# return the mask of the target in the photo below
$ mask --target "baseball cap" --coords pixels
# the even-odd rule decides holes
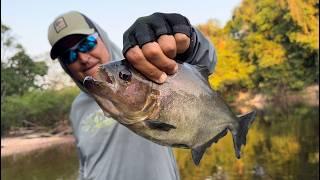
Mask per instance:
[[[48,39],[52,47],[50,53],[51,59],[55,59],[57,58],[59,54],[63,49],[59,48],[59,42],[65,37],[76,34],[84,35],[88,35],[93,33],[95,32],[93,24],[87,17],[80,13],[76,11],[71,11],[58,16],[50,25],[48,31]]]

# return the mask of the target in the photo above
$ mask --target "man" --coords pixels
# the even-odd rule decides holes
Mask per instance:
[[[49,27],[48,38],[52,48],[50,54],[52,59],[58,59],[62,67],[73,79],[82,91],[78,97],[73,101],[70,117],[80,161],[80,179],[139,180],[143,179],[164,180],[179,179],[179,172],[171,148],[158,145],[135,134],[114,120],[104,116],[102,111],[90,95],[82,85],[83,79],[87,76],[95,76],[99,65],[123,58],[121,51],[109,39],[106,33],[95,23],[87,17],[79,12],[71,11],[57,17]],[[213,46],[204,38],[200,32],[193,28],[184,16],[177,14],[170,14],[157,13],[138,19],[124,34],[124,43],[123,54],[134,67],[150,79],[160,84],[165,83],[166,77],[178,71],[176,60],[182,61],[193,64],[212,73],[216,60]]]

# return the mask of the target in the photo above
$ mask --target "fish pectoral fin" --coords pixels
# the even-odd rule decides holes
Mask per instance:
[[[154,129],[165,131],[168,131],[172,129],[176,129],[176,127],[170,124],[164,123],[160,121],[156,120],[146,120],[145,123],[149,128]]]

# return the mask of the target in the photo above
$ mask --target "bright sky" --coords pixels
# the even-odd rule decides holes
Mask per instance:
[[[86,15],[101,26],[108,33],[110,38],[122,49],[122,33],[139,17],[149,15],[155,12],[173,12],[182,14],[188,18],[193,25],[205,23],[210,19],[218,19],[223,26],[231,17],[234,8],[240,4],[241,0],[225,0],[221,1],[207,0],[198,0],[194,1],[180,0],[160,0],[162,1],[146,0],[127,1],[119,0],[110,1],[104,0],[89,0],[85,1],[79,0],[5,0],[1,0],[1,22],[11,28],[19,43],[23,45],[29,54],[33,56],[41,54],[50,50],[50,45],[47,39],[47,32],[49,24],[60,14],[71,10],[76,10],[81,12]]]

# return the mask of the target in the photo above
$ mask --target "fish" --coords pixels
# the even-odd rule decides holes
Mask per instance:
[[[161,84],[156,83],[148,79],[133,67],[126,59],[123,59],[100,65],[97,73],[94,77],[88,76],[82,81],[85,88],[93,97],[107,117],[111,117],[137,134],[160,145],[181,148],[191,149],[191,155],[195,166],[199,164],[206,150],[229,132],[232,134],[236,158],[240,158],[241,146],[246,144],[246,138],[249,127],[255,119],[256,112],[255,110],[239,116],[235,115],[219,93],[211,88],[208,81],[208,72],[204,68],[186,63],[178,62],[178,69],[175,74],[168,76],[167,80]]]

